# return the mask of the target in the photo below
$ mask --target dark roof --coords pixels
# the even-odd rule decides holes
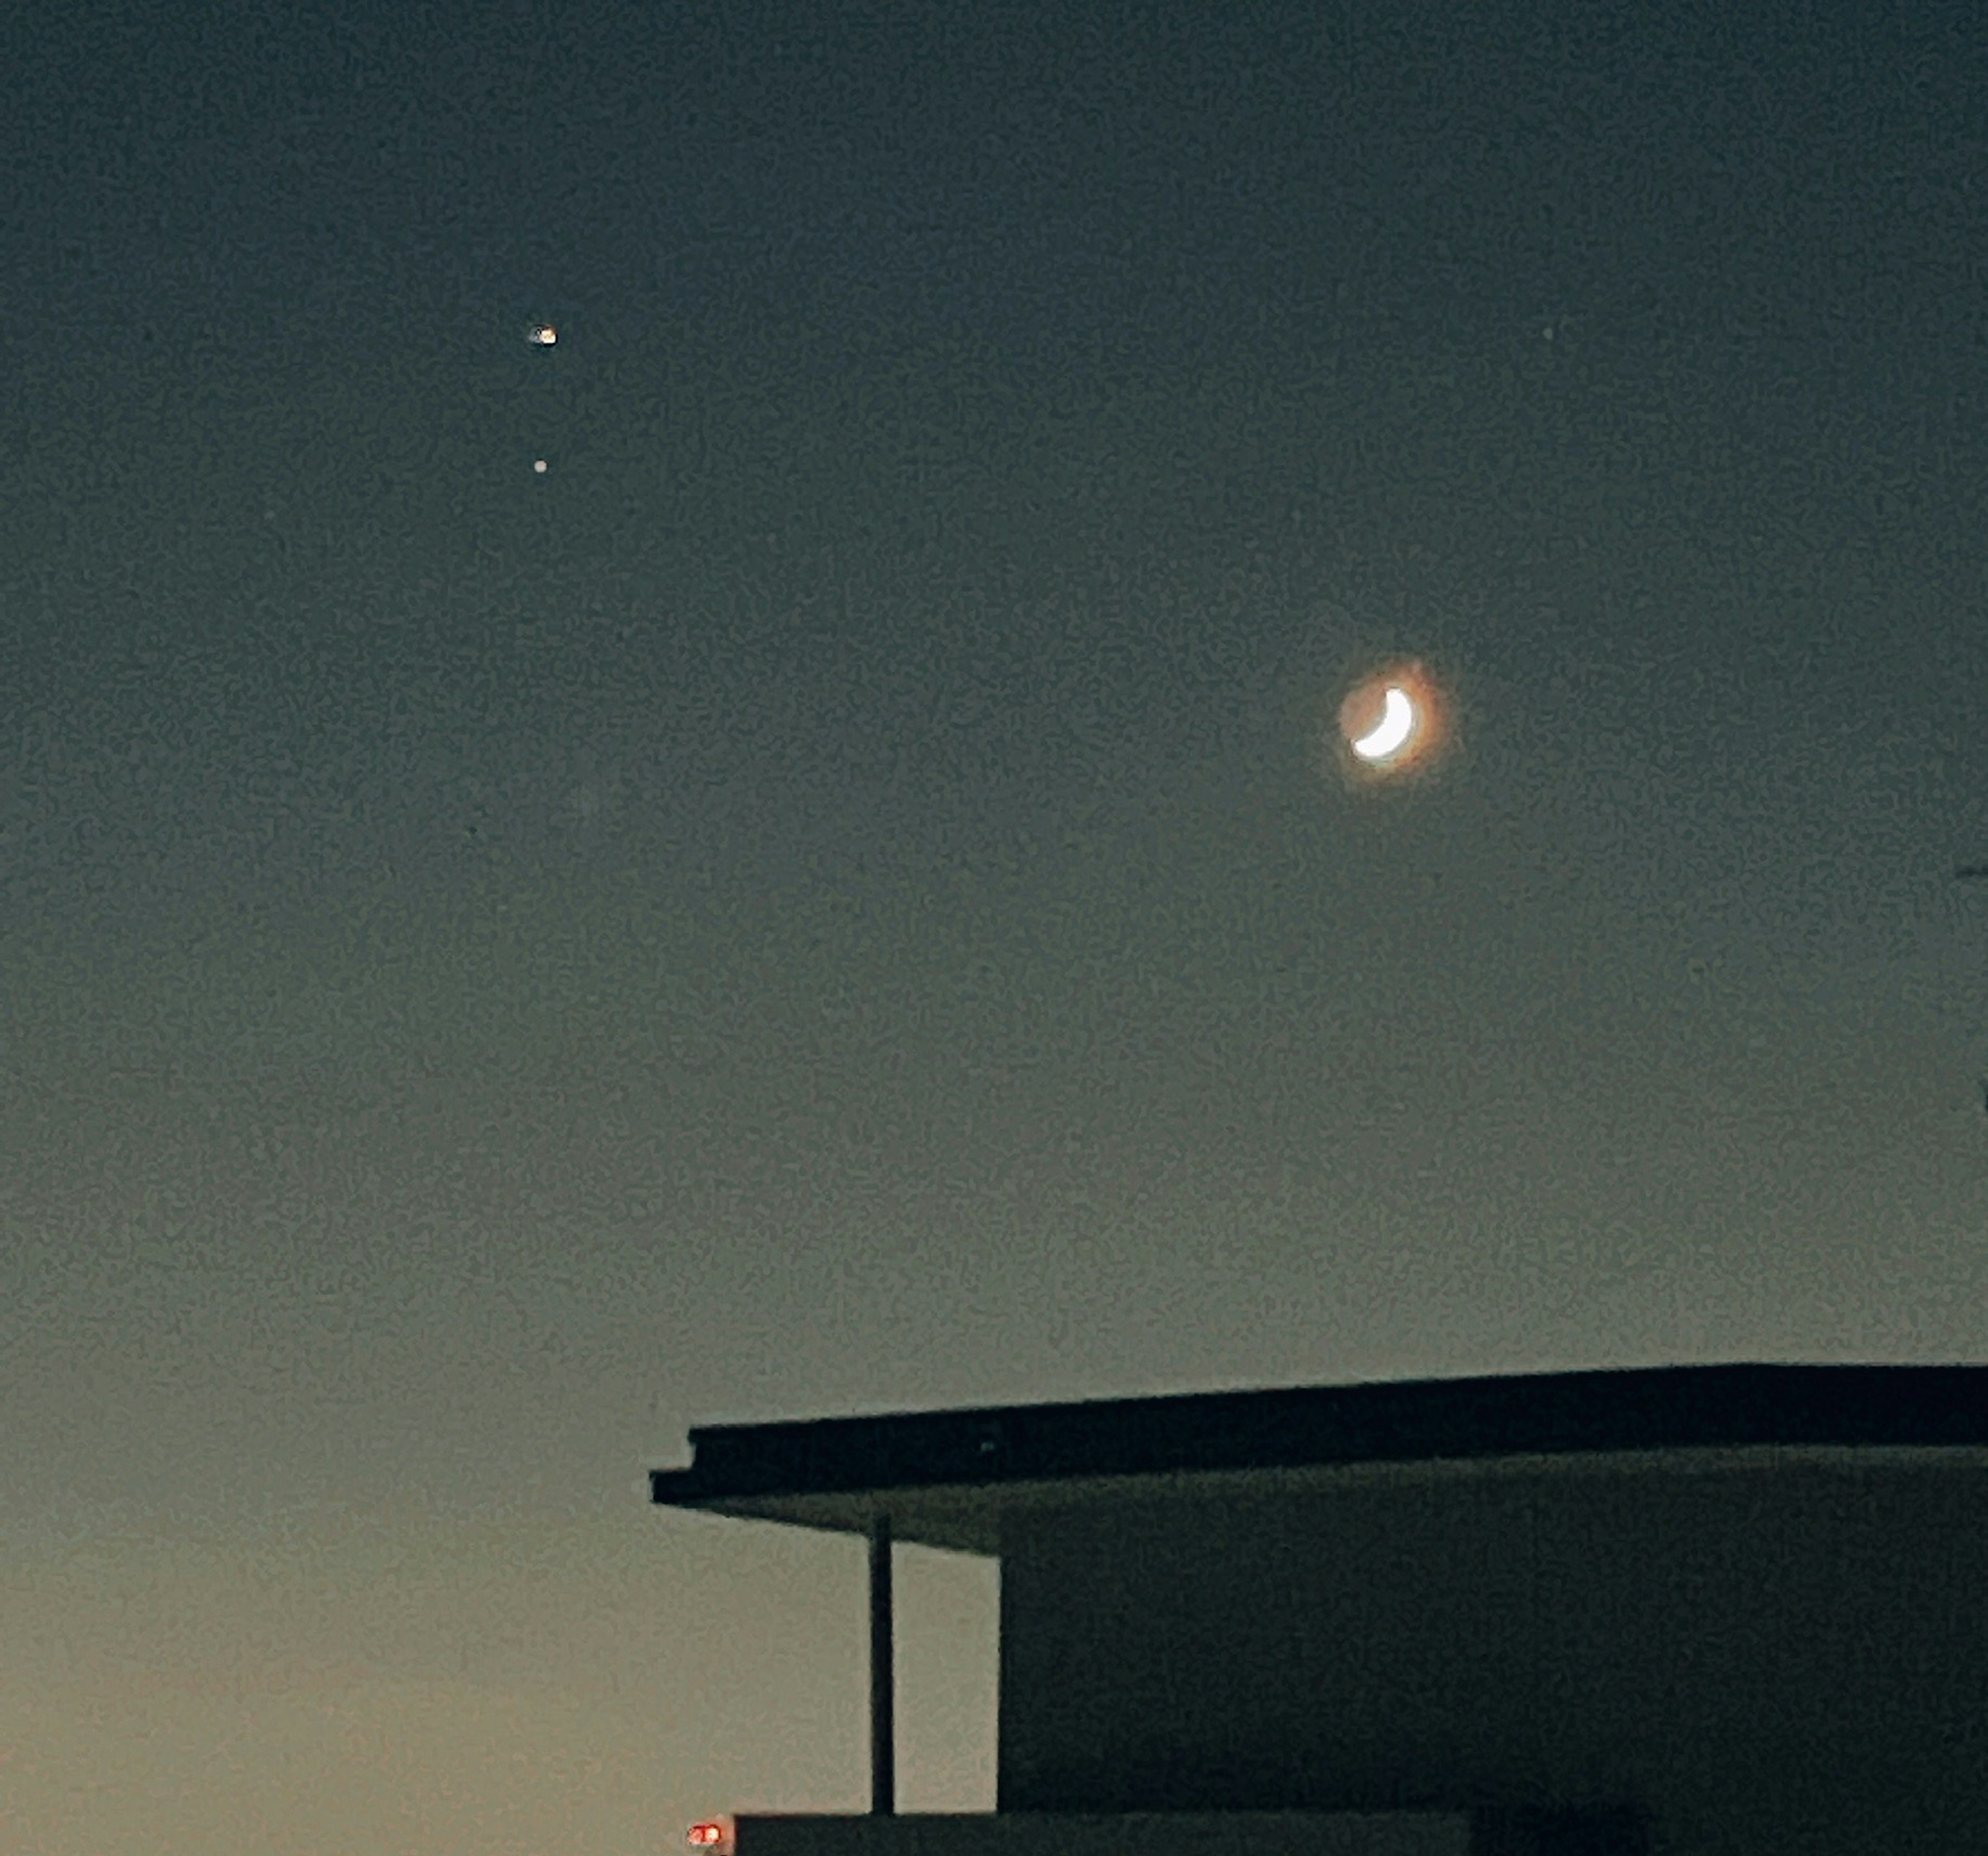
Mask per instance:
[[[988,1552],[998,1550],[998,1509],[1006,1498],[1075,1493],[1117,1478],[1188,1478],[1226,1472],[1297,1471],[1526,1456],[1725,1450],[1747,1447],[1915,1448],[1988,1445],[1988,1367],[1745,1364],[1477,1378],[1190,1395],[694,1428],[692,1467],[650,1472],[654,1503],[860,1532],[878,1511],[889,1512],[899,1537]]]

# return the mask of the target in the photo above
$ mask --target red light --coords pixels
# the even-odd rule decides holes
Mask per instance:
[[[715,1822],[705,1822],[693,1825],[688,1832],[687,1842],[693,1847],[719,1846],[726,1841],[723,1824]]]

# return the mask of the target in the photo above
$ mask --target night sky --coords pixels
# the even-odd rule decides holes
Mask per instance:
[[[0,56],[0,1843],[24,1856],[628,1856],[720,1808],[860,1809],[867,1800],[861,1544],[649,1509],[644,1477],[697,1423],[1388,1377],[1735,1359],[1988,1361],[1988,886],[1954,874],[1988,855],[1986,36],[1967,6],[1540,5],[444,6],[357,0],[336,9],[67,4],[12,12]],[[904,1806],[992,1805],[992,1574],[924,1553],[903,1574]],[[1414,658],[1449,699],[1447,751],[1414,779],[1349,783],[1333,735],[1355,681]]]

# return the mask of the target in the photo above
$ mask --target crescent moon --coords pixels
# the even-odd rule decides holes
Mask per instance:
[[[1376,725],[1366,735],[1351,742],[1354,752],[1368,762],[1384,759],[1398,752],[1408,741],[1415,728],[1417,718],[1416,707],[1406,691],[1397,685],[1390,685],[1385,691],[1384,712]]]

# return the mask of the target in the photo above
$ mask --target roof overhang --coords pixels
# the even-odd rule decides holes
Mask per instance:
[[[835,1532],[867,1534],[883,1519],[895,1539],[979,1554],[999,1555],[1006,1516],[1106,1502],[1237,1499],[1462,1476],[1700,1475],[1812,1464],[1853,1473],[1882,1466],[1988,1469],[1988,1368],[1746,1364],[1378,1384],[700,1428],[692,1432],[693,1466],[651,1472],[655,1504]]]

